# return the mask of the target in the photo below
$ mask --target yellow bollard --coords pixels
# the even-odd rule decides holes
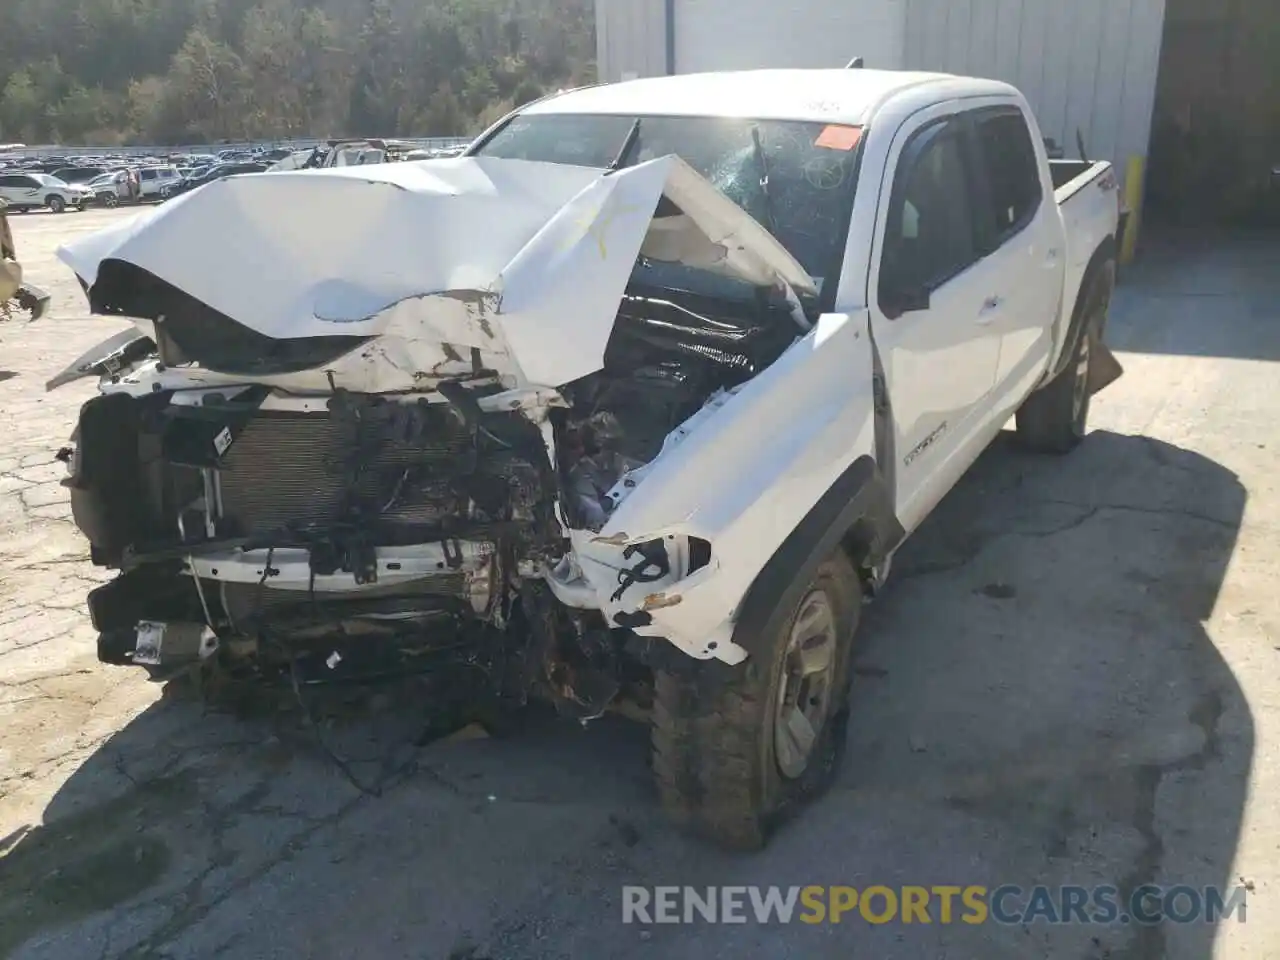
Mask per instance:
[[[1125,182],[1125,202],[1128,212],[1128,221],[1122,241],[1120,261],[1123,266],[1132,262],[1135,255],[1140,228],[1144,193],[1146,158],[1140,155],[1135,155],[1128,158]]]

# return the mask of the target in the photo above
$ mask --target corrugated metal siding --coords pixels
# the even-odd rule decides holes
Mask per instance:
[[[667,74],[666,23],[666,0],[596,0],[596,32],[598,77],[607,82],[639,77],[658,76]]]
[[[766,68],[842,67],[855,56],[863,56],[869,68],[901,68],[905,0],[790,0],[785,4],[772,0],[675,0],[675,68],[678,73]]]
[[[1146,155],[1150,138],[1166,0],[790,0],[673,0],[676,72],[764,67],[841,66],[853,55],[865,56],[868,66],[936,70],[1002,79],[1019,87],[1029,99],[1044,132],[1074,156],[1078,128],[1091,155],[1114,160],[1122,176],[1129,156]],[[667,73],[666,0],[597,0],[597,39],[600,75],[607,80]]]
[[[1003,80],[1017,86],[1027,96],[1045,135],[1054,139],[1074,157],[1077,129],[1083,134],[1090,156],[1114,160],[1123,175],[1126,158],[1148,153],[1166,0],[906,0],[904,64],[909,69],[939,70]]]

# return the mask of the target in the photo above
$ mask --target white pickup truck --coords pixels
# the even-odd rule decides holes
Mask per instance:
[[[100,375],[99,394],[82,409],[66,485],[96,563],[123,571],[89,596],[103,662],[169,666],[233,664],[304,681],[460,662],[470,683],[509,704],[542,694],[579,719],[596,716],[622,696],[651,706],[656,777],[666,807],[682,821],[727,845],[758,846],[785,815],[825,788],[842,753],[854,634],[862,601],[882,585],[894,553],[1010,419],[1029,448],[1065,454],[1084,437],[1091,394],[1119,373],[1102,340],[1116,270],[1118,189],[1108,163],[1050,163],[1026,100],[1007,84],[950,76],[852,69],[694,75],[584,88],[539,101],[502,120],[456,159],[229,178],[60,251],[85,286],[94,312],[132,317],[133,326],[50,382]]]

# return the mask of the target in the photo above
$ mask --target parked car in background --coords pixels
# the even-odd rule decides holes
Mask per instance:
[[[268,164],[257,162],[231,162],[216,164],[190,178],[169,185],[167,192],[162,194],[162,199],[183,194],[206,184],[225,177],[240,174],[265,172],[268,168]]]
[[[357,166],[402,161],[415,149],[413,144],[403,141],[369,138],[365,139],[334,140],[329,142],[329,150],[320,166],[328,167]]]
[[[310,169],[320,166],[326,153],[318,147],[305,150],[293,151],[287,156],[272,163],[268,168],[268,172],[280,172],[303,169]]]
[[[86,165],[62,167],[52,171],[51,175],[70,184],[85,184],[106,172],[106,168],[99,166]]]
[[[123,202],[127,202],[130,198],[127,181],[127,171],[119,170],[105,173],[90,181],[86,186],[93,194],[92,202],[101,206],[114,207]]]
[[[181,176],[176,166],[168,165],[158,165],[140,168],[139,174],[141,193],[141,199],[146,200],[162,199],[170,195],[181,180]]]
[[[55,213],[61,213],[71,206],[82,211],[93,199],[94,193],[82,184],[71,184],[45,173],[13,173],[0,175],[0,199],[6,201],[11,211],[22,212],[29,210],[46,208]]]

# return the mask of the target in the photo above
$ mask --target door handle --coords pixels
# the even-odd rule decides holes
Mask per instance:
[[[982,325],[988,324],[992,321],[1004,302],[1003,298],[996,296],[991,296],[985,300],[978,315],[977,322]]]
[[[1059,254],[1059,250],[1056,248],[1051,248],[1046,252],[1045,262],[1050,265],[1056,264]]]

